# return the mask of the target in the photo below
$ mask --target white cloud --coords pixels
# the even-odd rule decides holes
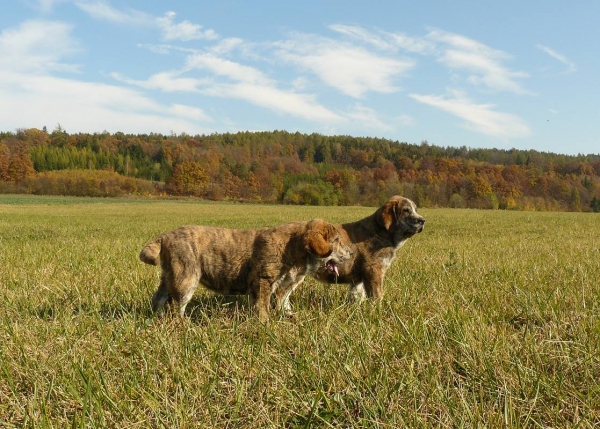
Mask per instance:
[[[420,37],[415,37],[407,36],[401,33],[388,33],[388,35],[391,39],[393,44],[407,51],[415,53],[424,54],[430,54],[435,53],[436,45],[430,41]]]
[[[37,0],[34,7],[45,13],[50,12],[54,9],[55,5],[57,5],[61,3],[65,3],[71,1],[69,0]]]
[[[120,82],[146,89],[160,90],[166,92],[198,92],[199,86],[206,85],[212,82],[210,79],[198,79],[185,77],[181,77],[181,72],[175,71],[166,71],[152,75],[146,80],[136,80],[128,78],[118,73],[114,72],[109,75]]]
[[[76,130],[82,132],[119,131],[136,133],[141,132],[171,132],[202,133],[207,131],[199,122],[211,120],[201,110],[193,107],[176,104],[164,105],[144,96],[137,91],[117,86],[44,76],[0,72],[0,129],[11,129],[48,126],[50,128],[59,122],[66,130]]]
[[[395,51],[399,48],[409,52],[423,54],[432,54],[435,50],[435,44],[421,37],[412,37],[401,33],[379,32],[380,36],[368,31],[361,27],[335,24],[328,27],[332,30],[361,41],[373,46],[378,49],[385,51]]]
[[[380,37],[366,30],[361,27],[344,25],[338,24],[328,26],[330,29],[339,33],[365,42],[379,49],[384,50],[393,50],[394,46],[384,40]]]
[[[158,45],[154,44],[145,44],[139,43],[138,42],[137,47],[141,48],[146,49],[157,54],[165,55],[170,54],[173,49],[172,45],[162,44]]]
[[[39,73],[52,70],[65,71],[77,71],[80,66],[61,62],[62,57],[72,54],[79,49],[78,43],[73,40],[70,35],[72,29],[70,25],[59,22],[33,20],[22,23],[19,27],[6,29],[0,33],[0,68],[6,71],[31,72]]]
[[[176,13],[172,11],[168,11],[163,17],[156,18],[157,26],[162,30],[164,40],[174,40],[187,41],[201,39],[213,40],[218,38],[218,36],[212,29],[202,30],[202,25],[194,24],[186,20],[175,24],[174,20]]]
[[[527,125],[522,119],[515,115],[494,110],[495,105],[487,104],[475,104],[461,93],[453,90],[451,98],[433,95],[428,95],[410,94],[411,97],[421,103],[435,107],[450,113],[466,121],[463,125],[467,129],[491,136],[506,138],[520,138],[529,136],[532,132]]]
[[[186,69],[197,69],[206,70],[216,75],[228,78],[232,80],[253,83],[258,83],[269,84],[270,80],[262,72],[255,68],[243,65],[217,56],[212,54],[202,54],[198,53],[189,56],[186,61]]]
[[[346,121],[343,117],[335,113],[316,102],[314,96],[307,94],[299,94],[291,92],[287,92],[268,85],[263,85],[246,82],[242,82],[235,84],[218,84],[207,87],[203,91],[205,95],[240,99],[256,105],[271,109],[277,113],[284,113],[309,120],[326,123],[331,121],[335,122]]]
[[[335,40],[306,35],[296,35],[295,37],[275,44],[278,49],[276,55],[283,60],[298,65],[316,74],[323,82],[345,94],[357,98],[361,98],[368,92],[391,93],[396,92],[400,89],[395,85],[395,80],[414,67],[414,62],[409,59],[397,59],[380,56],[372,53],[362,48],[344,44]]]
[[[438,60],[450,69],[471,73],[466,80],[474,84],[482,84],[493,90],[513,92],[519,94],[531,93],[526,90],[518,83],[516,79],[529,77],[526,73],[512,71],[503,65],[505,61],[513,59],[510,55],[502,51],[494,49],[475,40],[456,34],[434,29],[427,35],[428,39],[437,43],[440,51]]]
[[[551,57],[557,60],[566,66],[568,68],[562,73],[568,73],[575,72],[577,69],[576,65],[565,56],[546,46],[539,44],[535,46],[544,52]]]
[[[347,121],[344,117],[326,108],[318,103],[313,95],[287,91],[277,88],[274,82],[260,71],[252,67],[243,65],[211,54],[204,54],[194,53],[187,58],[184,70],[156,73],[146,80],[133,80],[116,73],[111,73],[112,77],[122,82],[147,89],[156,89],[167,92],[178,91],[216,97],[242,100],[254,105],[270,109],[280,114],[287,114],[298,117],[319,122],[342,122]],[[184,73],[193,73],[199,71],[207,72],[210,74],[201,78],[184,77]]]
[[[354,123],[360,126],[361,128],[373,130],[379,132],[387,132],[392,130],[393,128],[380,119],[377,111],[369,107],[357,104],[347,113],[347,117]]]
[[[0,129],[8,129],[49,126],[61,123],[66,128],[91,132],[106,130],[139,132],[140,130],[166,132],[173,130],[184,132],[199,132],[204,130],[196,122],[212,120],[198,108],[179,104],[163,105],[133,90],[117,86],[51,76],[53,72],[76,71],[78,66],[64,62],[63,58],[78,51],[80,45],[71,37],[71,26],[60,22],[38,21],[28,21],[15,28],[6,29],[0,33]],[[157,75],[155,86],[162,80],[168,80],[168,76]],[[172,79],[180,86],[190,85],[188,81]]]
[[[166,110],[171,114],[176,117],[185,118],[196,121],[211,122],[213,121],[203,110],[195,107],[179,104],[173,104]]]
[[[129,9],[125,12],[115,8],[108,3],[103,1],[75,1],[75,5],[92,17],[96,19],[108,21],[121,24],[148,24],[151,22],[151,18],[149,14],[132,9]]]
[[[229,53],[235,49],[239,47],[243,46],[244,42],[242,39],[235,37],[227,38],[221,40],[215,45],[209,48],[211,52],[217,55],[223,55]]]
[[[125,10],[117,9],[104,0],[97,1],[77,0],[75,5],[92,17],[96,19],[109,21],[114,23],[123,24],[154,26],[161,31],[163,39],[169,41],[186,41],[202,39],[211,40],[219,39],[215,31],[210,29],[204,30],[201,25],[192,23],[186,20],[176,23],[175,21],[176,13],[172,11],[167,12],[161,17],[154,17],[150,14],[129,8]]]

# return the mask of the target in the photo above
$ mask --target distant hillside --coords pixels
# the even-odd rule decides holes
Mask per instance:
[[[125,134],[121,133],[69,134],[58,126],[52,133],[31,129],[0,133],[0,192],[73,195],[116,196],[124,194],[188,195],[217,200],[237,200],[319,205],[378,205],[392,194],[406,195],[422,207],[451,207],[532,210],[600,211],[600,155],[571,156],[533,151],[439,147],[423,142],[418,145],[383,139],[294,133],[282,131],[202,135]]]

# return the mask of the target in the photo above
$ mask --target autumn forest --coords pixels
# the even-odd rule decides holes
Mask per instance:
[[[400,194],[411,198],[421,207],[446,207],[492,209],[600,212],[600,154],[572,156],[534,151],[440,147],[423,142],[414,144],[375,138],[293,133],[283,131],[230,133],[192,136],[188,135],[85,133],[69,134],[58,125],[54,131],[31,129],[0,133],[0,193],[18,193],[86,196],[193,196],[208,199],[310,205],[379,205],[391,195]]]

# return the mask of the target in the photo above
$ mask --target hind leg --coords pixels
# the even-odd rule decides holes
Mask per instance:
[[[200,277],[197,273],[187,273],[178,278],[174,286],[175,286],[171,295],[176,302],[177,302],[179,315],[183,317],[187,305],[192,298],[199,283]]]
[[[164,306],[170,299],[168,283],[163,275],[161,276],[161,280],[158,288],[154,294],[152,300],[152,311],[159,315],[163,315],[164,311]]]

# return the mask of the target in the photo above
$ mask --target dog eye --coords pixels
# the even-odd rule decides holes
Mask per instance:
[[[406,206],[403,210],[403,212],[408,214],[409,212],[410,214],[410,209],[407,207]]]

